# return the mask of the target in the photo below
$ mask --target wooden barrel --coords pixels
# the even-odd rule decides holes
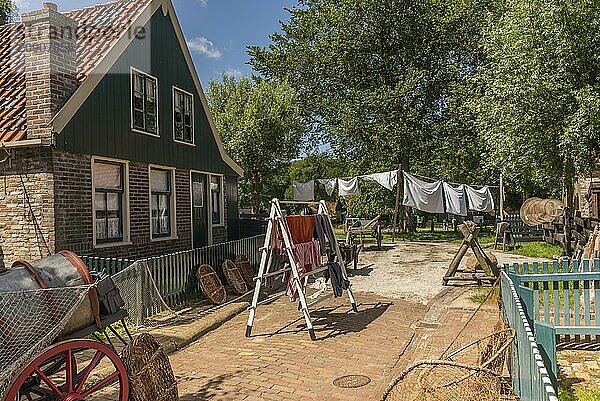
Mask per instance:
[[[87,268],[81,259],[75,254],[69,251],[62,251],[57,254],[33,262],[21,261],[15,262],[10,269],[0,273],[0,293],[69,287],[85,286],[94,283]],[[72,317],[60,334],[59,339],[74,334],[95,324],[99,324],[99,305],[96,291],[92,288],[87,296],[74,312]],[[46,318],[51,320],[51,323],[59,323],[62,316],[57,316],[55,311],[58,300],[52,298],[52,294],[49,292],[48,296],[40,297],[40,302],[45,302],[44,308],[48,307],[48,313]]]

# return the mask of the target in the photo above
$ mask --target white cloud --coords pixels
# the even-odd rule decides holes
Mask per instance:
[[[199,6],[206,7],[208,4],[208,0],[195,0],[201,5]]]
[[[23,12],[31,10],[32,4],[33,3],[29,0],[16,0],[15,3],[17,6],[20,12]]]
[[[229,68],[224,71],[223,70],[223,74],[230,76],[232,76],[236,78],[240,78],[244,76],[245,75],[240,69],[236,68]]]
[[[221,58],[222,54],[220,50],[216,48],[212,42],[206,38],[201,36],[199,36],[194,38],[187,40],[187,44],[191,51],[191,52],[206,56],[210,58],[217,59]]]

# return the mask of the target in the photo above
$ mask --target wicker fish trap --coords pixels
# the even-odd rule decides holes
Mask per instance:
[[[137,337],[124,349],[121,358],[126,368],[130,383],[129,392],[129,401],[175,401],[179,399],[178,394],[177,383],[171,366],[168,357],[154,338],[150,334],[144,333]]]
[[[449,361],[421,361],[403,373],[401,377],[386,393],[383,398],[384,401],[495,401],[502,399],[502,378],[493,371]]]
[[[240,271],[248,288],[254,288],[255,283],[254,280],[254,272],[250,263],[246,255],[242,254],[236,257],[234,262]]]
[[[211,266],[205,264],[197,267],[197,279],[202,291],[209,300],[215,304],[220,305],[226,302],[227,298],[227,293],[219,277]]]
[[[502,372],[510,352],[510,347],[515,337],[515,332],[511,329],[501,329],[487,336],[471,342],[448,354],[443,360],[432,360],[418,361],[399,375],[390,385],[382,398],[383,401],[491,401],[506,400],[506,386],[502,376]]]
[[[236,265],[230,260],[225,260],[222,266],[223,272],[228,283],[229,283],[236,293],[241,295],[248,292],[248,287],[241,272]]]

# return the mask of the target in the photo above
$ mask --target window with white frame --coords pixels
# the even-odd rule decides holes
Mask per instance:
[[[125,200],[126,185],[125,180],[125,164],[98,160],[94,160],[92,165],[93,171],[95,236],[95,240],[97,244],[120,242],[124,241]]]
[[[193,95],[175,87],[173,88],[174,118],[174,140],[192,144],[194,143],[194,127],[193,108],[194,100]]]
[[[172,235],[172,225],[174,220],[173,211],[173,187],[172,170],[167,170],[150,168],[151,212],[152,238],[169,237]]]
[[[153,135],[158,135],[158,79],[142,72],[132,69],[131,73],[132,75],[132,129]]]
[[[223,216],[223,199],[222,186],[223,178],[220,176],[211,176],[210,179],[211,207],[211,211],[212,215],[211,220],[213,225],[218,225],[223,224],[222,218]]]

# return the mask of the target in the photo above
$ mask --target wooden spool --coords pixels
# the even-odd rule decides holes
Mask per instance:
[[[242,295],[248,292],[248,287],[241,272],[236,265],[230,260],[225,260],[222,266],[223,272],[227,281],[237,294]]]
[[[236,257],[235,261],[235,265],[237,266],[241,273],[245,282],[249,289],[254,288],[255,284],[254,279],[254,272],[250,263],[246,255],[242,254]]]
[[[466,265],[466,269],[469,271],[473,271],[473,272],[482,270],[482,268],[480,264],[475,255],[471,255],[467,258]],[[492,253],[486,253],[486,254],[489,259],[492,263],[493,264],[497,266],[498,265],[498,261],[496,256]]]
[[[219,277],[211,266],[205,264],[198,267],[197,272],[197,279],[202,291],[209,300],[215,304],[219,305],[225,303],[227,299],[227,293]]]

